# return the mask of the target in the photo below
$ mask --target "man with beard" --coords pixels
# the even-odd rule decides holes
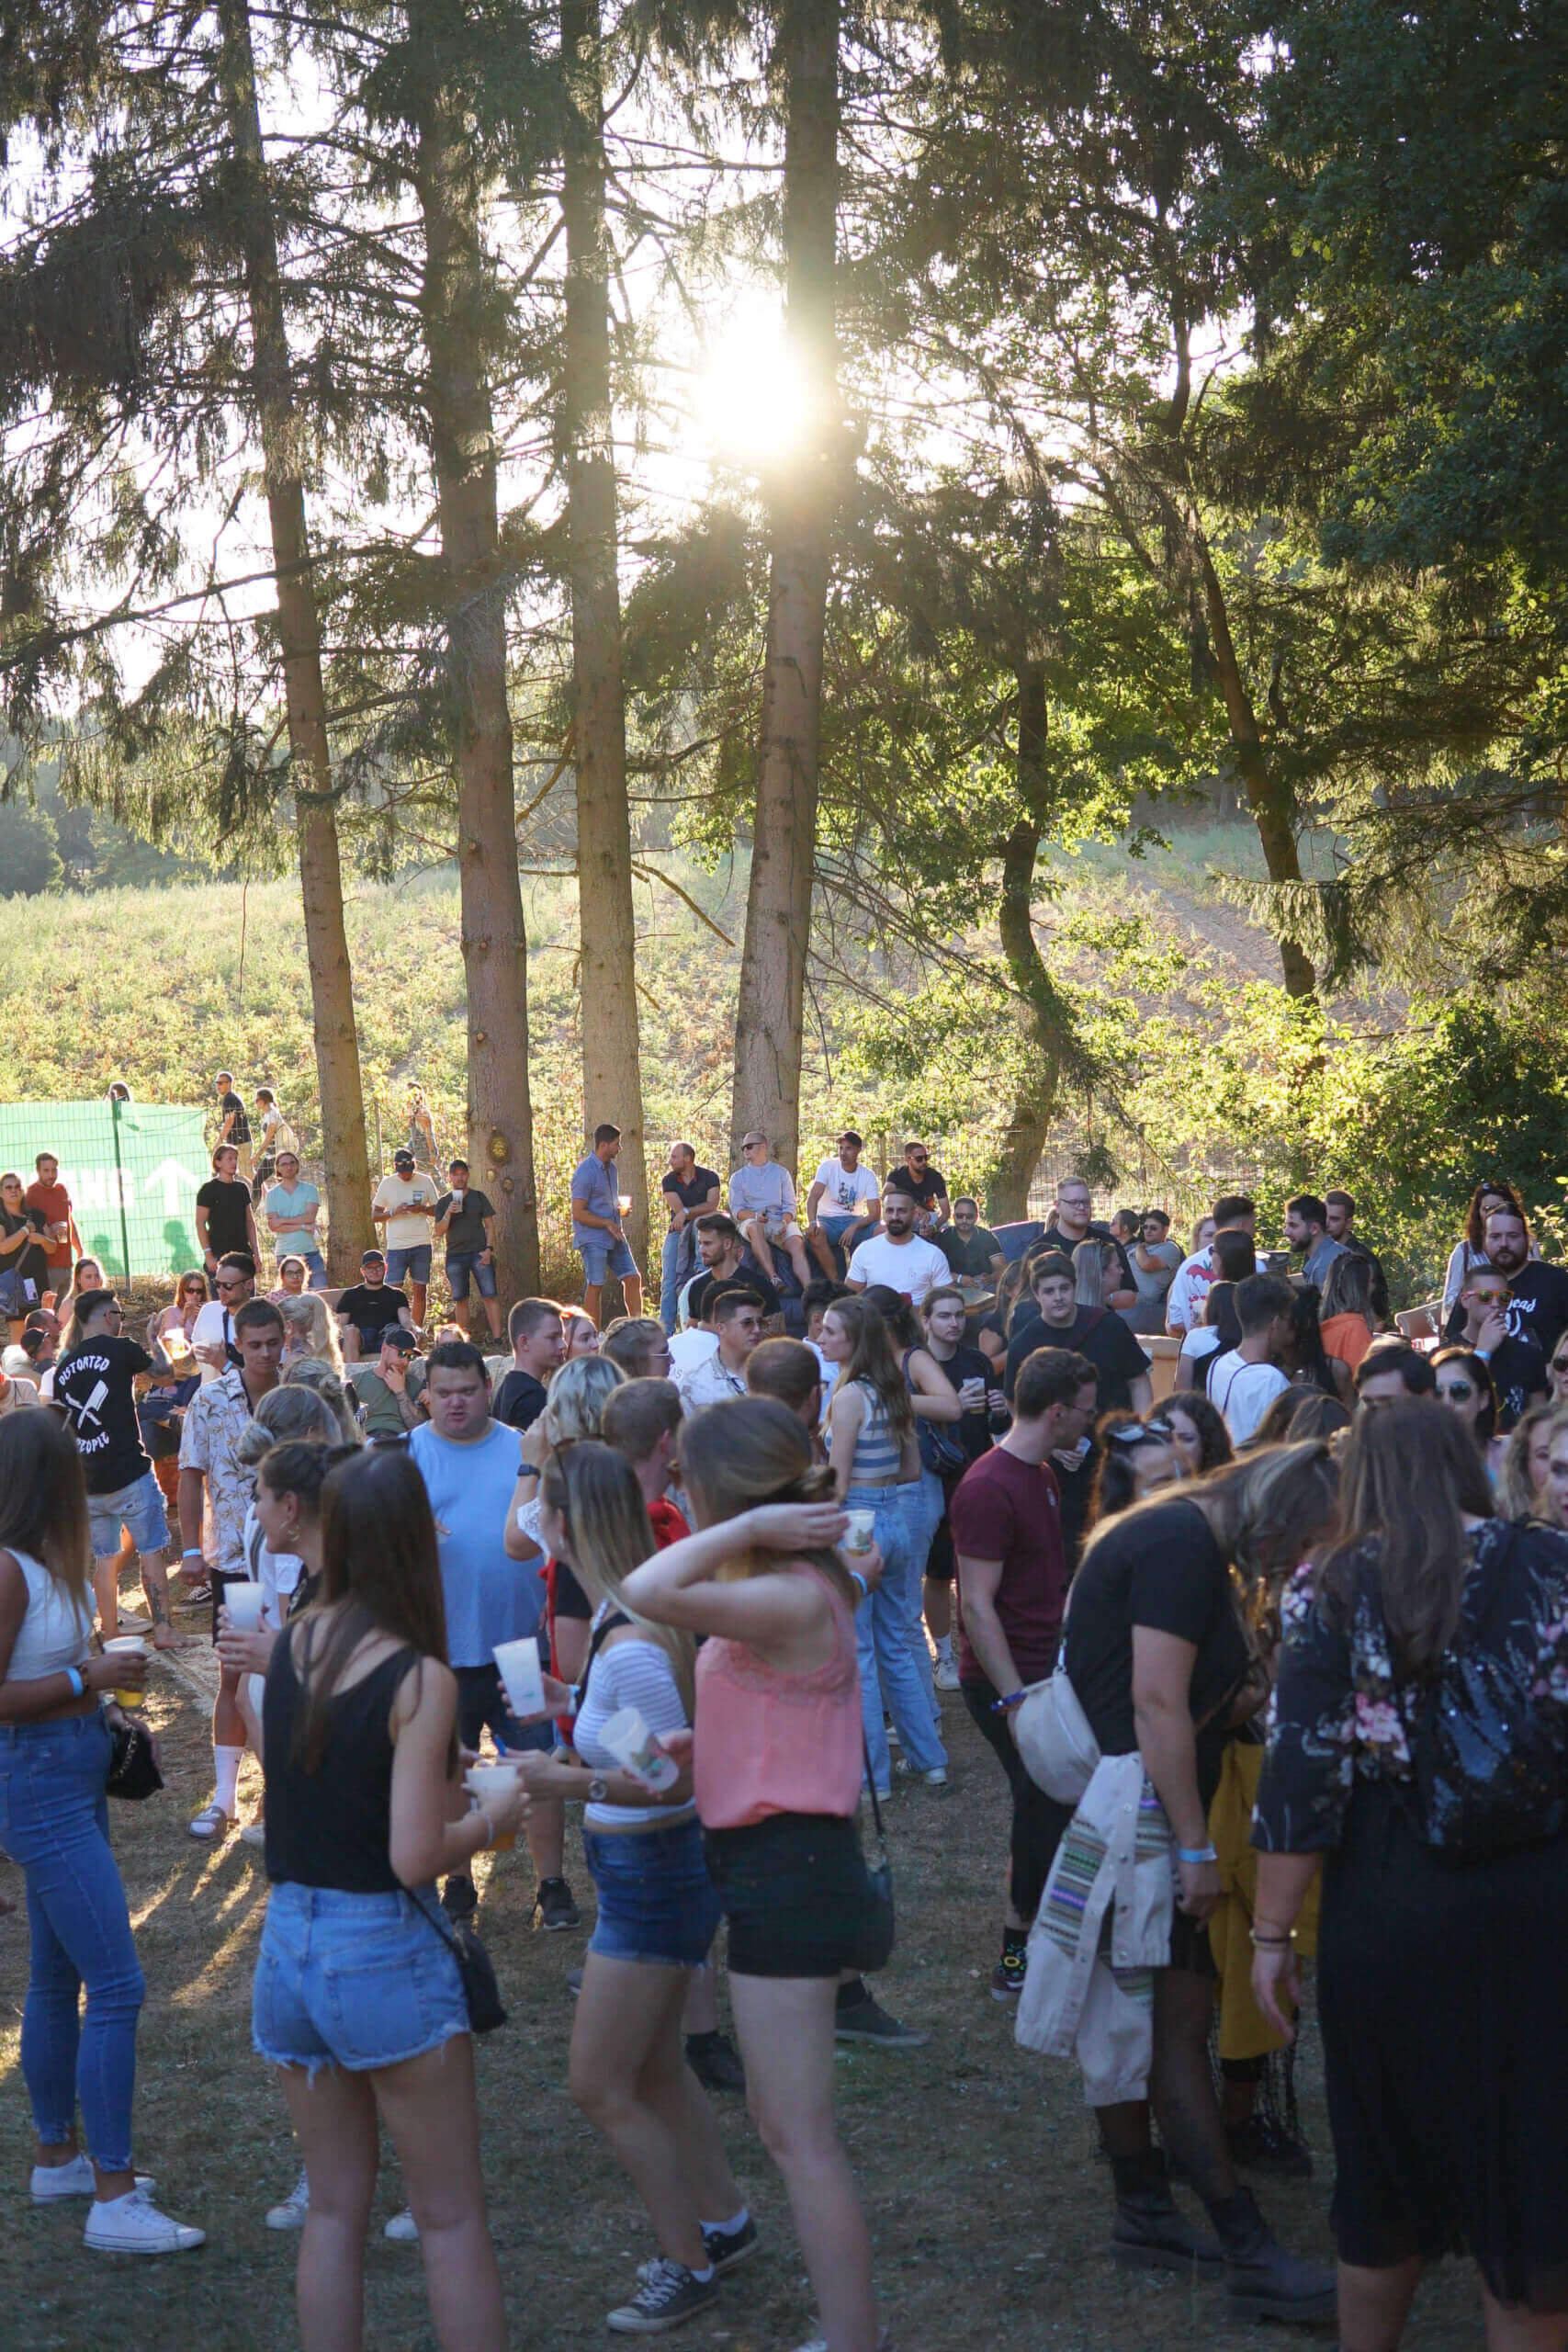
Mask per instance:
[[[1530,1256],[1530,1235],[1523,1214],[1512,1208],[1497,1207],[1485,1218],[1483,1245],[1487,1262],[1506,1279],[1512,1295],[1506,1312],[1508,1336],[1535,1342],[1549,1362],[1568,1322],[1568,1274],[1562,1267]],[[1444,1333],[1449,1339],[1461,1338],[1468,1317],[1462,1297],[1457,1304]]]

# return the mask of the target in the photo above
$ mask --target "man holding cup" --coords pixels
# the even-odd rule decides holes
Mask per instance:
[[[492,1342],[499,1340],[502,1328],[494,1263],[495,1206],[482,1191],[470,1186],[468,1161],[456,1158],[448,1167],[449,1186],[436,1201],[432,1238],[446,1240],[446,1268],[455,1319],[466,1336],[469,1327],[468,1297],[470,1282],[479,1295]]]
[[[624,1232],[623,1216],[629,1208],[629,1198],[619,1193],[615,1173],[622,1132],[611,1123],[602,1123],[594,1131],[592,1148],[575,1169],[571,1182],[572,1240],[584,1264],[583,1310],[596,1326],[600,1325],[603,1286],[610,1274],[621,1279],[627,1317],[639,1317],[643,1310],[643,1283]]]

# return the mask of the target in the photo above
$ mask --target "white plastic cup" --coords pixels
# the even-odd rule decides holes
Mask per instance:
[[[265,1603],[265,1588],[258,1582],[243,1580],[228,1584],[223,1589],[222,1603],[228,1613],[229,1630],[243,1633],[260,1631]]]
[[[852,1554],[866,1554],[872,1549],[874,1539],[875,1509],[858,1508],[847,1511],[848,1528],[843,1548]]]
[[[465,1777],[465,1786],[475,1799],[477,1810],[486,1811],[492,1800],[509,1794],[517,1783],[517,1768],[512,1763],[470,1766]],[[491,1850],[500,1851],[511,1850],[514,1844],[514,1833],[508,1832],[496,1836]]]
[[[659,1747],[638,1709],[630,1706],[616,1713],[602,1725],[599,1736],[604,1746],[609,1749],[628,1775],[651,1791],[661,1792],[671,1787],[679,1777],[679,1765]]]
[[[539,1648],[537,1638],[531,1635],[495,1645],[494,1659],[504,1685],[509,1705],[513,1714],[525,1721],[541,1714],[547,1710]]]
[[[105,1653],[111,1656],[146,1657],[146,1641],[141,1634],[109,1638],[101,1645]],[[113,1694],[116,1701],[124,1710],[139,1709],[144,1704],[145,1693],[141,1687],[117,1688]]]

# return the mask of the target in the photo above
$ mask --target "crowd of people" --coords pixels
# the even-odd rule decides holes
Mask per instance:
[[[1097,1222],[1089,1185],[1065,1178],[1043,1231],[998,1237],[914,1144],[882,1185],[847,1130],[805,1195],[754,1133],[729,1181],[672,1147],[657,1314],[645,1313],[606,1126],[572,1179],[583,1306],[527,1296],[501,1316],[491,1204],[416,1115],[379,1187],[359,1283],[329,1292],[297,1136],[279,1114],[254,1130],[225,1073],[201,1255],[137,1340],[40,1161],[55,1289],[15,1330],[5,1375],[45,1408],[0,1415],[0,1846],[25,1876],[32,1956],[21,2056],[39,2143],[31,2195],[85,2199],[88,2247],[153,2255],[200,2244],[133,2169],[130,2128],[141,1980],[105,1795],[134,1766],[148,1659],[200,1607],[217,1651],[212,1794],[187,1824],[193,1839],[253,1845],[271,1884],[253,1994],[254,2050],[276,2072],[300,2166],[268,2224],[301,2230],[298,2303],[306,2352],[355,2345],[379,2118],[409,2200],[388,2233],[420,2244],[437,2342],[499,2348],[507,2324],[488,2226],[470,2037],[494,2021],[476,1856],[523,1842],[541,1933],[583,1929],[566,1826],[576,1810],[592,1912],[570,2039],[570,2090],[643,2200],[652,2251],[605,2317],[613,2332],[658,2334],[704,2312],[761,2241],[711,2102],[739,2087],[785,2188],[829,2352],[886,2345],[857,2187],[832,2119],[835,2041],[907,2051],[929,2037],[877,1997],[894,1940],[882,1816],[948,1788],[957,1702],[1004,1776],[1011,1830],[990,1989],[1027,2049],[1077,2059],[1109,2163],[1111,2249],[1120,2262],[1215,2277],[1237,2315],[1338,2324],[1342,2352],[1391,2352],[1427,2259],[1461,2249],[1478,2263],[1493,2352],[1568,2345],[1567,2184],[1547,1980],[1568,1854],[1568,1274],[1537,1255],[1516,1193],[1479,1186],[1437,1329],[1419,1345],[1391,1324],[1387,1279],[1343,1192],[1291,1199],[1278,1250],[1260,1250],[1252,1200],[1224,1195],[1182,1252],[1154,1209]],[[1244,2174],[1312,2170],[1302,2135],[1263,2094],[1301,2002],[1298,1954],[1315,1958],[1335,2159],[1337,2277],[1279,2245]],[[429,1334],[433,1244],[444,1238],[453,1321]],[[264,1803],[239,1820],[246,1752],[261,1763]],[[716,1999],[721,1928],[734,2040]]]

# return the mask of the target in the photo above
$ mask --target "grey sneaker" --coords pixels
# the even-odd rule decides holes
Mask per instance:
[[[863,2000],[836,2011],[834,2028],[836,2041],[863,2042],[889,2049],[913,2049],[926,2045],[930,2038],[928,2031],[904,2025],[884,2009],[869,1994]]]
[[[639,2267],[637,2290],[632,2301],[607,2314],[606,2324],[615,2332],[637,2334],[661,2333],[679,2325],[711,2306],[717,2299],[716,2277],[702,2281],[682,2265],[662,2256]]]

